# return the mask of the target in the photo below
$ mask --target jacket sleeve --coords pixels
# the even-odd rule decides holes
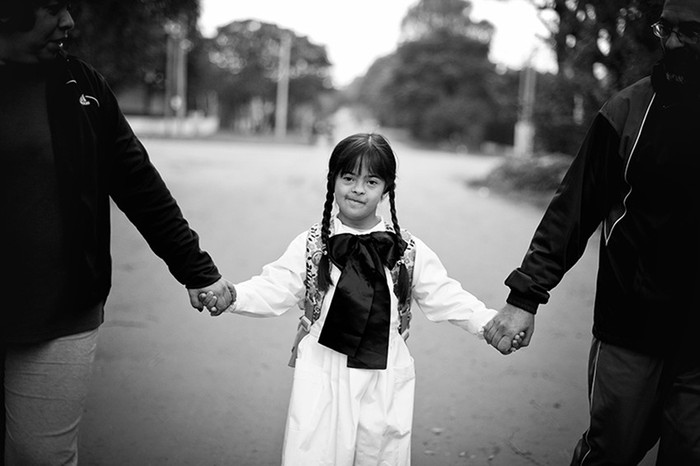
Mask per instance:
[[[200,249],[198,234],[190,228],[179,207],[160,175],[150,160],[147,151],[135,135],[123,114],[113,93],[104,79],[95,72],[93,83],[99,89],[102,124],[100,138],[100,150],[106,158],[104,162],[110,196],[143,236],[155,254],[165,261],[172,275],[181,283],[190,288],[199,288],[207,286],[218,280],[221,276],[209,254]]]
[[[624,181],[623,161],[618,152],[620,137],[611,124],[602,114],[598,114],[535,232],[521,266],[512,272],[504,282],[511,289],[506,302],[535,314],[538,306],[548,301],[550,291],[560,282],[564,275],[580,258],[584,252],[589,239],[605,216],[615,192]]]

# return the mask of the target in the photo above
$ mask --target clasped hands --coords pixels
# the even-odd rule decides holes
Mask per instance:
[[[528,346],[534,331],[534,314],[507,303],[490,322],[484,326],[484,340],[489,344],[505,355],[509,354],[520,348]]]
[[[223,278],[205,288],[187,289],[191,305],[200,311],[207,309],[211,316],[217,316],[223,313],[227,309],[232,306],[236,299],[236,292],[232,283]]]

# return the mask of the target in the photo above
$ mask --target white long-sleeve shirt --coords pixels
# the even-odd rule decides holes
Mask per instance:
[[[449,277],[443,265],[436,254],[418,238],[413,236],[415,243],[415,263],[413,273],[411,297],[415,308],[419,307],[427,318],[434,322],[448,321],[483,339],[483,327],[497,312],[489,309],[473,295],[465,290],[458,281]],[[264,266],[261,274],[235,285],[237,297],[231,312],[254,317],[272,317],[281,315],[293,308],[299,311],[299,304],[303,305],[305,290],[304,281],[306,273],[306,242],[308,231],[298,235],[290,244],[282,256],[275,261]],[[364,234],[387,230],[383,220],[371,229],[362,231],[351,228],[343,224],[338,218],[334,217],[334,233]],[[314,323],[314,327],[322,328],[335,288],[332,284],[325,296],[319,319]],[[394,292],[390,293],[392,306],[391,325],[392,332],[398,329],[398,302]],[[341,272],[335,265],[331,265],[331,283],[337,283]],[[394,290],[388,268],[386,273],[389,289]]]

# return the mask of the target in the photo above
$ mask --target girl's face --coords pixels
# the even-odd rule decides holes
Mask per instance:
[[[334,196],[339,209],[338,218],[347,226],[360,230],[368,229],[376,225],[379,220],[377,213],[378,206],[384,197],[386,185],[385,181],[379,177],[370,173],[363,163],[362,168],[353,172],[342,173],[337,176],[335,182]]]
[[[23,63],[33,64],[51,60],[56,57],[63,42],[74,25],[73,19],[68,9],[67,1],[51,1],[37,8],[35,12],[35,22],[33,28],[28,31],[21,31],[9,33],[9,37],[1,38],[9,47],[1,58]]]

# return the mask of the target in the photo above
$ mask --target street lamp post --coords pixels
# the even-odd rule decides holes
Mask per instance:
[[[290,66],[291,44],[291,37],[289,33],[284,33],[281,39],[280,46],[277,89],[275,112],[275,136],[278,140],[286,137],[287,125],[288,103]]]
[[[175,123],[171,131],[176,135],[181,132],[181,127],[187,112],[187,101],[186,97],[187,87],[187,75],[186,71],[187,55],[190,46],[183,20],[179,21],[168,21],[164,27],[167,37],[166,51],[167,55],[165,93],[165,114],[166,120],[171,120]]]
[[[531,63],[530,58],[520,72],[519,91],[519,103],[520,109],[517,122],[515,126],[514,143],[514,155],[521,157],[528,157],[532,156],[534,149],[534,140],[535,132],[533,120],[536,86],[536,72]]]

